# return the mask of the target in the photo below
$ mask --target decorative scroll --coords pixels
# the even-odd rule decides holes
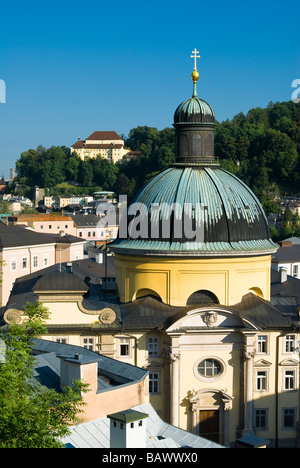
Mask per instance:
[[[77,303],[77,304],[80,311],[86,314],[91,315],[98,315],[98,318],[101,323],[105,324],[109,324],[113,323],[116,319],[116,312],[112,309],[107,307],[107,308],[100,309],[96,310],[90,309],[85,308],[81,301]]]
[[[13,323],[20,324],[22,315],[22,312],[16,309],[8,309],[4,314],[3,318],[6,323],[11,324]]]
[[[99,316],[99,321],[104,324],[109,324],[113,323],[116,319],[116,314],[114,310],[110,308],[103,308]]]

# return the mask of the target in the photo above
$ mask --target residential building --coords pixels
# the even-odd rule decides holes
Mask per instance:
[[[72,386],[72,380],[82,379],[84,383],[89,385],[89,392],[82,395],[85,404],[82,408],[83,412],[79,414],[80,422],[74,426],[70,426],[70,433],[61,439],[67,448],[95,448],[99,449],[138,448],[146,448],[150,451],[157,448],[176,449],[182,447],[195,449],[200,448],[224,448],[208,440],[179,429],[168,424],[161,420],[149,402],[148,381],[148,371],[129,364],[119,362],[82,347],[71,346],[59,341],[57,342],[35,339],[32,350],[35,357],[34,375],[42,385],[58,392],[63,391],[65,386]]]
[[[1,274],[0,295],[1,305],[5,306],[16,279],[30,273],[58,263],[75,260],[83,258],[83,248],[84,242],[80,239],[74,236],[66,235],[58,235],[42,234],[21,226],[9,225],[0,222],[0,260],[3,262],[1,266]]]
[[[287,275],[300,279],[300,238],[292,237],[283,241],[279,242],[279,247],[277,251],[272,257],[272,268],[278,271],[284,269]]]
[[[35,230],[36,232],[52,234],[57,234],[61,233],[68,234],[73,236],[77,236],[77,231],[73,221],[70,216],[65,216],[49,214],[44,215],[42,214],[32,214],[28,215],[17,215],[8,217],[8,224],[13,225],[21,225],[29,227]]]
[[[106,241],[109,242],[117,237],[118,230],[118,226],[116,216],[110,215],[101,217],[96,215],[90,214],[71,214],[70,216],[72,219],[76,228],[76,233],[77,237],[84,239],[96,245],[105,243]]]

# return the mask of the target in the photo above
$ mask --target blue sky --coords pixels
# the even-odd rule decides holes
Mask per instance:
[[[6,103],[0,103],[0,176],[9,177],[9,169],[14,166],[22,151],[42,145],[46,147],[61,145],[71,146],[80,136],[82,140],[97,130],[111,130],[127,135],[130,130],[140,125],[153,126],[159,129],[172,126],[174,112],[178,104],[192,95],[192,82],[190,76],[193,69],[192,49],[197,48],[201,56],[198,62],[198,96],[206,100],[212,106],[219,121],[230,119],[239,112],[246,112],[253,107],[265,107],[271,102],[291,100],[292,81],[300,77],[299,3],[295,1],[286,2],[274,1],[179,1],[175,0],[127,1],[50,1],[13,1],[0,3],[0,78],[6,84]]]

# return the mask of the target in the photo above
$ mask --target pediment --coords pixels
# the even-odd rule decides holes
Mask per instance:
[[[278,364],[281,366],[298,366],[299,364],[298,360],[296,359],[289,358],[285,359]]]
[[[175,316],[173,323],[165,330],[168,332],[183,330],[190,331],[207,329],[222,328],[245,328],[245,323],[240,316],[239,313],[230,308],[216,307],[213,306],[209,307],[203,307],[191,310],[176,320]]]
[[[255,362],[254,365],[254,367],[268,367],[272,365],[272,363],[264,359],[260,359],[260,360]]]

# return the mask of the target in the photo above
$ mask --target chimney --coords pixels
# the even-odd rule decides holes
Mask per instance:
[[[98,387],[98,362],[95,358],[91,359],[89,356],[85,356],[79,353],[75,353],[75,355],[71,356],[56,355],[60,358],[60,379],[61,391],[66,387],[73,387],[73,381],[80,380],[84,383],[89,385],[89,390],[96,394]]]
[[[110,420],[110,448],[146,448],[146,419],[149,415],[132,409],[128,409],[117,413],[111,414],[107,416]]]
[[[287,281],[287,270],[285,268],[281,268],[280,271],[280,279],[281,283],[283,283]]]
[[[95,256],[95,262],[99,264],[102,264],[103,262],[103,253],[96,253]]]

